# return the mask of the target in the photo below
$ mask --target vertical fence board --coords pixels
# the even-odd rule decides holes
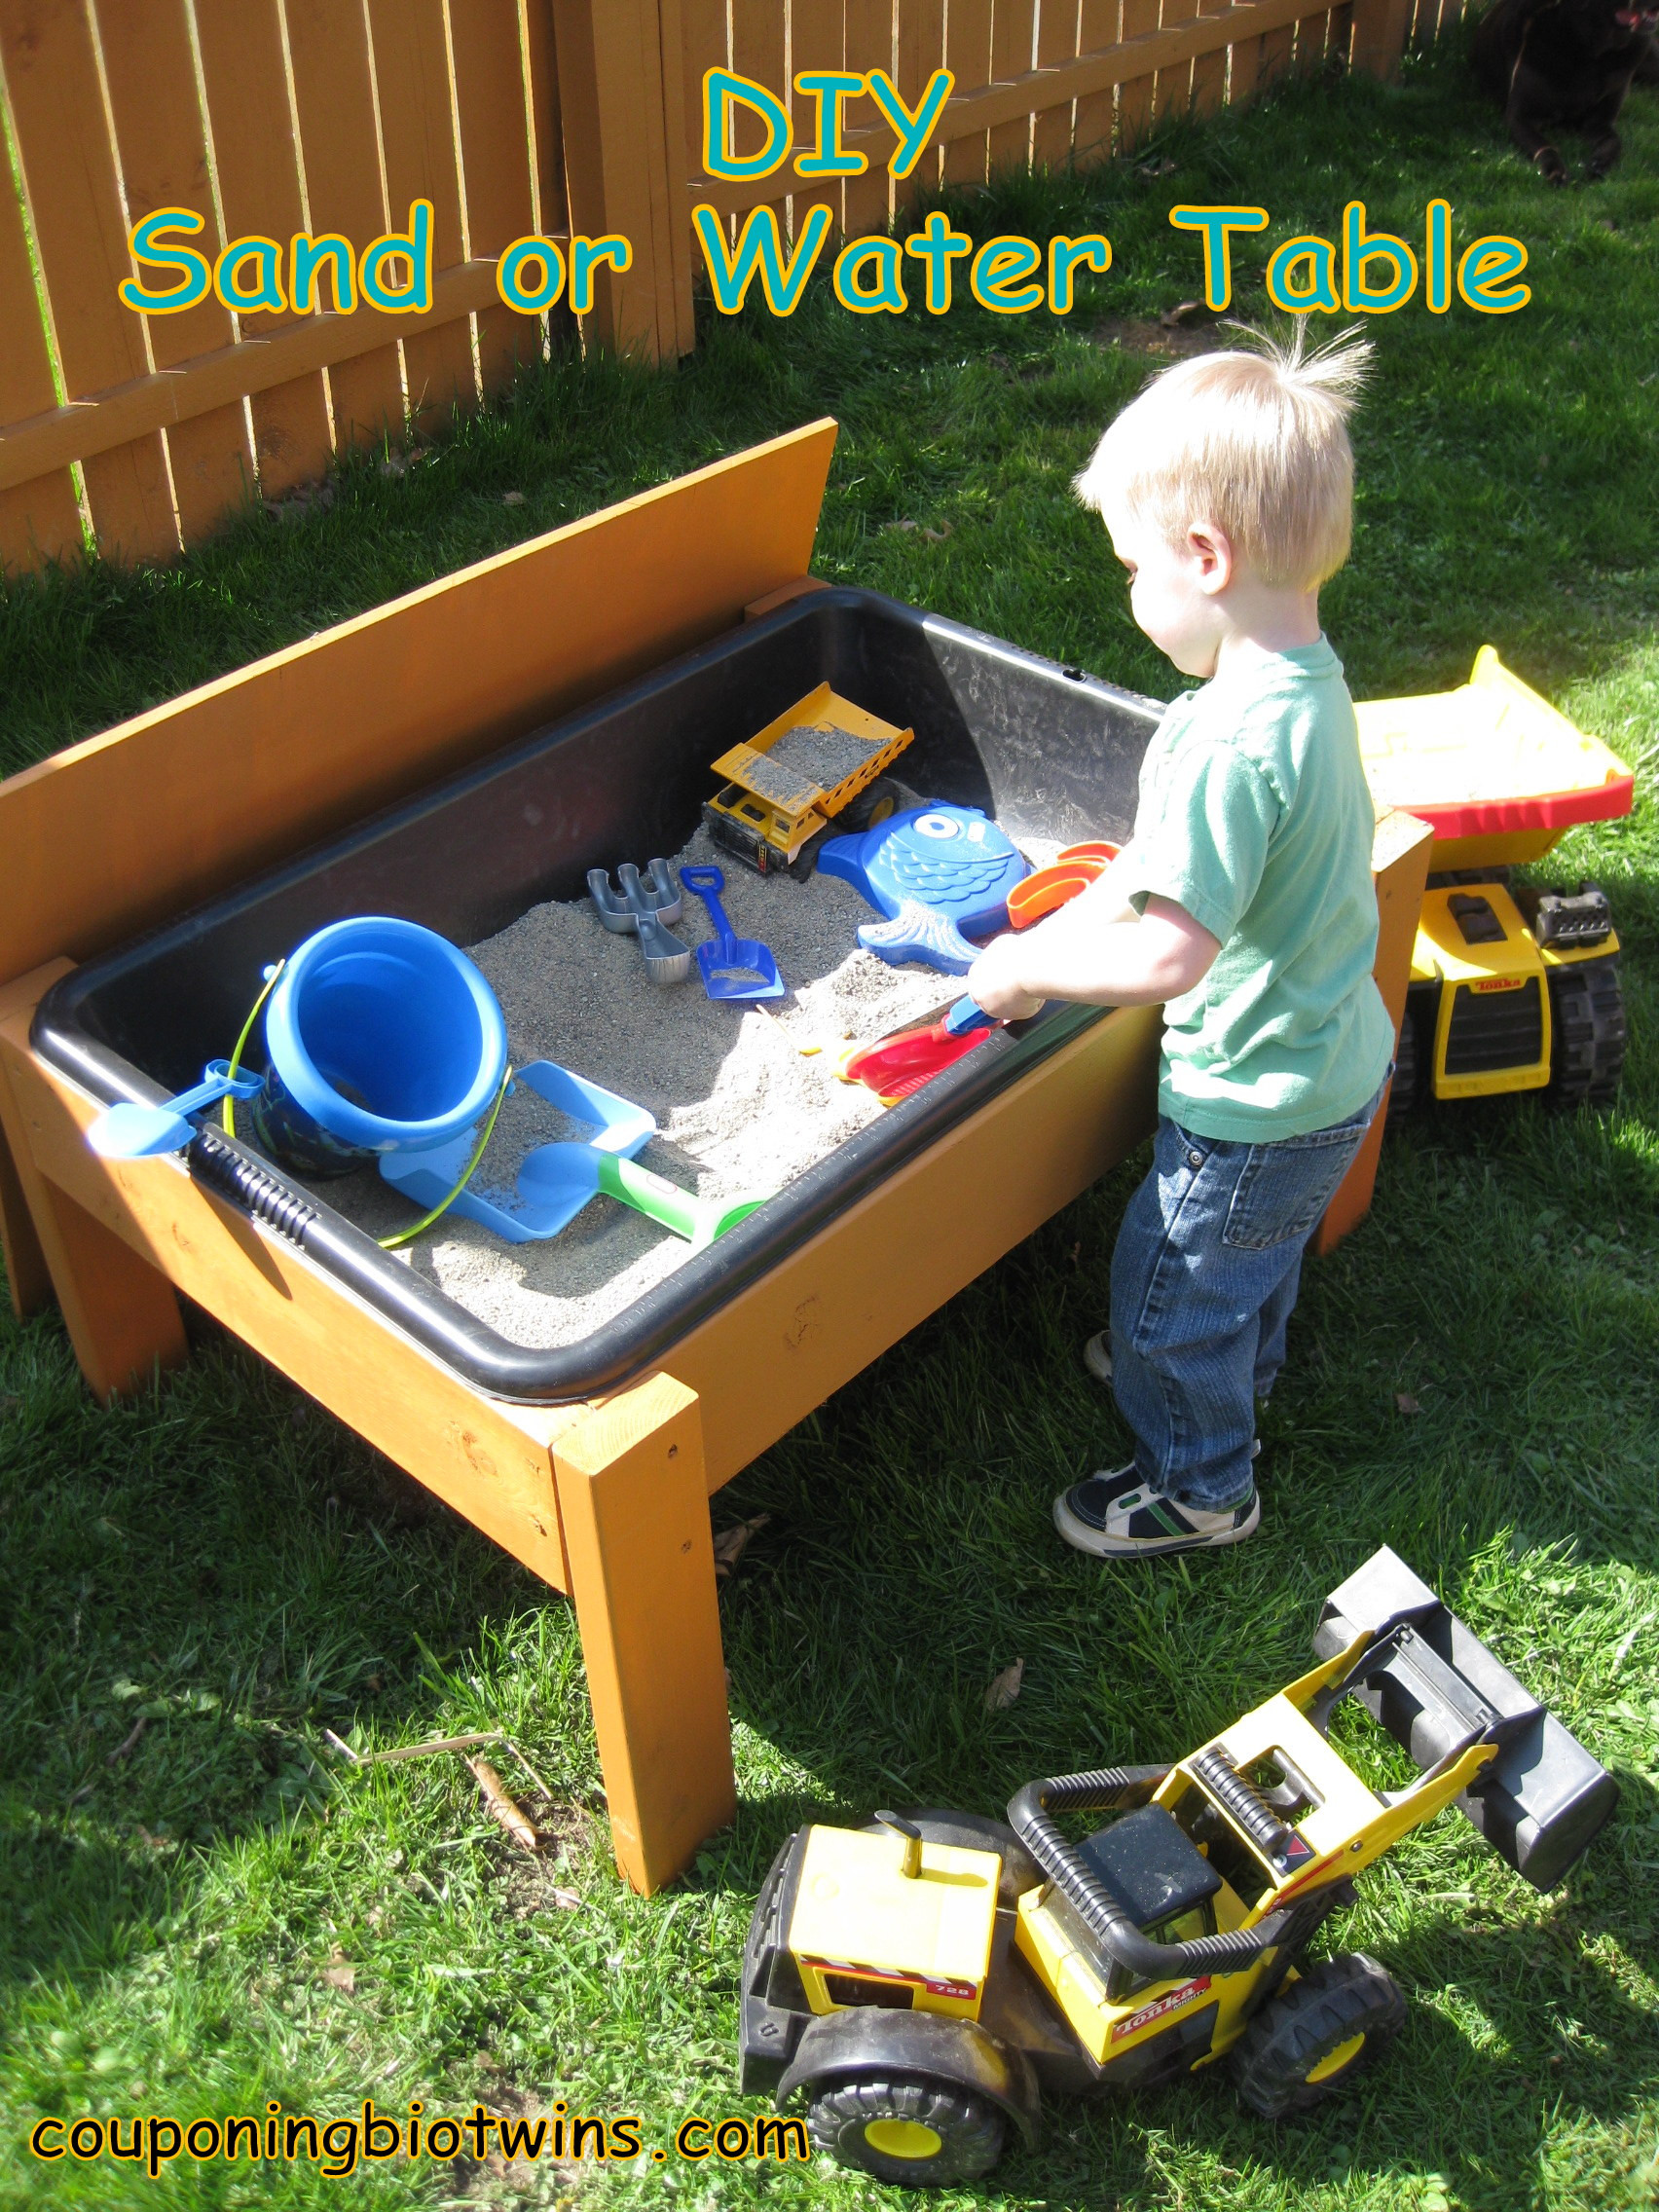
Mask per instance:
[[[1115,132],[1115,94],[1110,87],[1103,92],[1080,96],[1076,104],[1073,137],[1074,159],[1080,164],[1102,161],[1111,155]],[[1115,44],[1125,34],[1122,25],[1122,0],[1081,0],[1077,42],[1080,55]]]
[[[654,56],[664,119],[665,156],[663,182],[666,229],[664,242],[666,288],[665,356],[672,361],[694,351],[696,336],[690,223],[690,125],[700,129],[699,109],[688,117],[685,105],[682,56],[684,38],[680,0],[660,0]]]
[[[360,9],[340,7],[339,0],[283,0],[311,228],[315,235],[334,233],[348,238],[358,251],[387,228],[387,208],[381,179],[367,33]],[[332,368],[328,374],[337,449],[378,443],[387,430],[400,435],[403,423],[403,380],[394,323],[387,320],[388,344]],[[334,305],[330,287],[319,283],[318,300]],[[359,304],[358,314],[377,312]]]
[[[901,0],[899,15],[899,50],[897,89],[913,113],[933,72],[944,64],[944,0]],[[918,193],[938,184],[940,175],[941,156],[936,140],[925,149],[908,178],[895,183],[896,211],[902,212],[912,203]]]
[[[1038,66],[1051,66],[1069,61],[1081,51],[1078,38],[1080,14],[1078,0],[1039,0],[1037,58]],[[1051,170],[1063,169],[1071,158],[1075,100],[1066,100],[1038,114],[1034,119],[1032,147],[1035,166]]]
[[[1130,152],[1147,137],[1156,121],[1155,95],[1158,78],[1152,73],[1119,86],[1119,146],[1121,152]],[[1159,27],[1159,0],[1122,0],[1122,36],[1124,41],[1147,35]]]
[[[217,244],[205,148],[183,0],[101,0],[97,22],[129,223],[134,224],[159,207],[185,206],[204,215],[207,227],[199,237],[210,253]],[[180,530],[187,548],[207,535],[253,494],[254,473],[244,407],[237,401],[177,424],[166,434]],[[235,342],[232,315],[211,295],[193,309],[145,318],[155,367],[166,368]]]
[[[945,19],[946,41],[946,65],[953,71],[957,94],[978,90],[991,80],[992,0],[951,0]],[[987,174],[988,134],[981,132],[956,139],[943,148],[943,175],[946,182],[982,183]]]
[[[790,60],[792,80],[805,70],[841,69],[846,59],[844,0],[790,0]],[[839,179],[812,187],[809,180],[796,179],[793,202],[793,224],[797,235],[814,206],[829,205],[835,229],[843,228],[844,216]],[[816,105],[792,90],[789,99],[796,142],[810,142]]]
[[[846,0],[846,67],[864,73],[879,67],[893,77],[896,65],[891,0]],[[844,187],[845,226],[849,238],[884,232],[889,220],[890,183],[886,152],[878,147],[867,150],[869,166],[865,175],[847,179]],[[866,96],[847,103],[846,113],[849,131],[875,128],[884,122],[874,102]]]
[[[1330,22],[1329,14],[1316,14],[1299,18],[1295,25],[1295,47],[1293,69],[1298,78],[1315,75],[1323,66]]]
[[[680,352],[682,274],[687,310],[689,305],[688,202],[678,178],[670,180],[670,163],[677,160],[683,174],[683,130],[680,119],[681,78],[676,64],[671,92],[663,52],[663,27],[669,17],[678,15],[678,0],[658,0],[635,12],[631,63],[638,85],[638,143],[645,166],[649,227],[650,298],[654,320],[653,358],[673,362]]]
[[[1202,118],[1212,116],[1223,105],[1227,95],[1227,49],[1218,49],[1195,58],[1193,70],[1192,98],[1195,113]],[[1224,12],[1230,0],[1198,0],[1198,14],[1200,18]]]
[[[0,329],[6,336],[0,347],[0,424],[20,421],[55,408],[56,397],[46,335],[37,300],[21,208],[0,142]],[[0,571],[32,569],[41,561],[77,554],[84,550],[80,510],[69,471],[63,467],[43,478],[0,493]]]
[[[63,0],[0,0],[0,53],[67,395],[78,399],[148,372],[141,319],[122,305],[116,286],[131,273],[113,148],[109,143],[93,48],[86,15]],[[83,476],[91,515],[105,556],[129,560],[169,557],[180,546],[162,437],[153,432],[84,463]]]
[[[367,0],[391,232],[404,232],[412,203],[419,198],[431,202],[434,273],[458,265],[462,258],[461,194],[442,0]],[[458,399],[466,404],[477,396],[470,329],[464,320],[403,340],[409,412],[417,430],[431,430],[447,421]]]
[[[1257,88],[1260,69],[1263,40],[1259,37],[1239,42],[1229,49],[1229,69],[1227,94],[1229,104],[1239,104],[1249,99]]]
[[[1193,62],[1189,59],[1158,70],[1153,92],[1152,114],[1154,125],[1185,115],[1191,106]],[[1159,19],[1160,27],[1167,29],[1179,28],[1195,20],[1198,13],[1198,0],[1161,0]]]
[[[994,0],[990,68],[991,81],[1005,81],[1024,74],[1032,68],[1038,0]],[[988,171],[993,174],[1000,170],[1023,168],[1030,161],[1033,120],[1029,115],[992,129],[988,141]]]
[[[519,0],[521,36],[528,76],[528,102],[533,137],[533,170],[536,228],[547,235],[571,229],[555,38],[551,0]],[[577,326],[566,295],[546,316],[549,345],[561,349],[574,342]]]
[[[1294,55],[1295,25],[1286,25],[1263,35],[1260,42],[1258,83],[1259,89],[1266,89],[1289,74]]]
[[[284,242],[305,224],[276,0],[194,0],[212,147],[227,238],[263,235]],[[332,450],[329,414],[321,373],[311,373],[254,396],[251,401],[261,495],[270,499],[325,471]],[[295,320],[291,313],[238,313],[243,337],[265,335]]]
[[[525,111],[524,83],[516,10],[458,6],[450,10],[468,255],[498,259],[510,242],[533,230],[532,150],[523,129],[516,136],[506,126],[509,118]],[[539,328],[535,319],[499,305],[480,312],[476,318],[480,368],[484,391],[493,392],[511,383],[519,365],[539,353]]]
[[[761,4],[737,5],[732,13],[732,69],[789,102],[785,0],[761,0]],[[732,128],[732,150],[740,154],[758,150],[760,126],[757,120],[740,108]],[[771,203],[781,229],[788,219],[787,197],[792,170],[788,161],[771,180],[780,186],[780,196]]]

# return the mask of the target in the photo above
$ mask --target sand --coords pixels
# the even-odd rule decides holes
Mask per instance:
[[[891,967],[856,946],[858,925],[878,918],[850,886],[834,878],[761,877],[713,849],[701,828],[673,865],[721,865],[733,930],[770,944],[790,992],[764,1006],[708,1001],[695,963],[688,981],[664,987],[648,983],[635,939],[604,931],[589,901],[537,905],[495,938],[468,949],[500,998],[514,1066],[546,1057],[651,1111],[661,1132],[638,1155],[643,1163],[706,1198],[729,1199],[782,1190],[884,1111],[871,1093],[833,1077],[830,1052],[849,1038],[865,1043],[927,1017],[957,994],[955,979],[924,967]],[[581,1341],[685,1262],[690,1245],[619,1202],[599,1197],[553,1239],[512,1246],[464,1218],[446,1219],[398,1256],[510,1342],[540,1349]],[[582,1134],[523,1085],[505,1102],[476,1181],[483,1192],[509,1192],[520,1161],[535,1145]],[[407,1225],[409,1205],[371,1172],[325,1187],[327,1200],[373,1235]],[[703,903],[688,893],[675,934],[691,946],[715,935]]]

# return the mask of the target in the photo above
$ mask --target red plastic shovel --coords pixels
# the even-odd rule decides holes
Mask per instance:
[[[843,1080],[862,1083],[890,1107],[910,1094],[977,1047],[1000,1023],[966,996],[956,1002],[940,1020],[928,1027],[899,1033],[849,1056],[842,1070]],[[1035,872],[1009,894],[1009,918],[1015,931],[1028,927],[1087,888],[1117,856],[1118,847],[1102,841],[1066,848],[1050,867]]]

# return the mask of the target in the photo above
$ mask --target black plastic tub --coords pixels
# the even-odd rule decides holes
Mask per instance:
[[[1016,836],[1124,838],[1133,818],[1139,763],[1161,710],[1154,702],[875,594],[842,589],[814,593],[677,661],[121,951],[80,966],[45,997],[32,1035],[42,1056],[102,1101],[157,1102],[199,1080],[204,1062],[229,1051],[270,963],[325,924],[360,912],[407,917],[465,946],[495,935],[537,903],[582,897],[586,870],[629,855],[676,852],[696,827],[715,756],[821,682],[917,734],[900,772],[925,795],[981,807]],[[309,1257],[468,1381],[494,1395],[529,1402],[571,1401],[616,1385],[660,1359],[677,1340],[954,1124],[1102,1014],[1098,1010],[1054,1007],[988,1043],[829,1156],[726,1235],[580,1343],[543,1351],[516,1346],[388,1255],[313,1191],[216,1130],[202,1132],[189,1153],[191,1173],[300,1245]]]

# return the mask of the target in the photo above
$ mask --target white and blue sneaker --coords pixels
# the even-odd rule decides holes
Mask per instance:
[[[1260,1502],[1254,1487],[1242,1501],[1215,1512],[1189,1506],[1160,1492],[1131,1465],[1098,1473],[1054,1499],[1053,1520],[1062,1539],[1081,1551],[1107,1557],[1157,1556],[1230,1545],[1250,1536],[1260,1522]]]

